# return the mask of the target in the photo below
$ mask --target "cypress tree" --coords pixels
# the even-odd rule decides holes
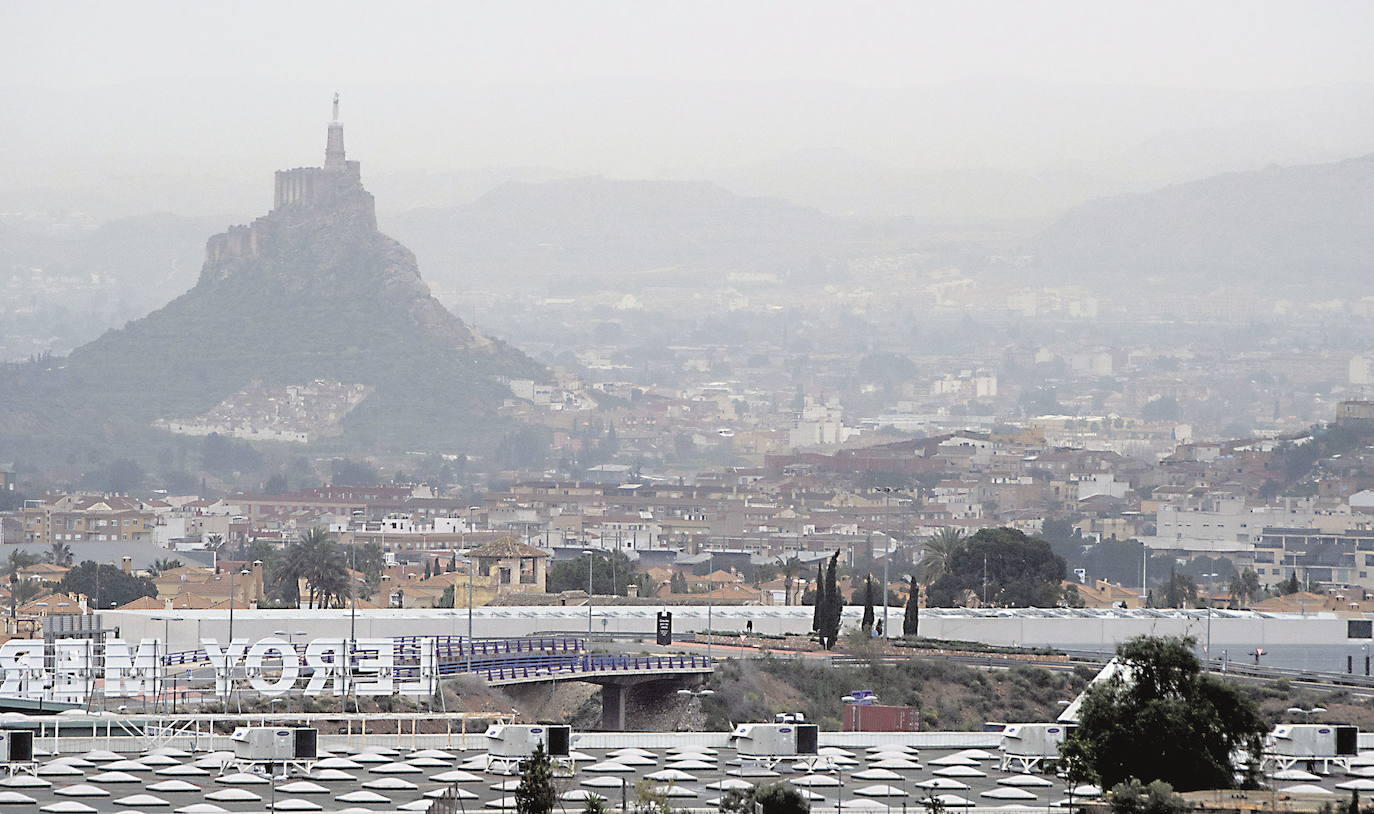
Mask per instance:
[[[824,559],[818,562],[818,568],[815,583],[813,603],[813,612],[812,631],[819,633],[823,616],[825,590]]]
[[[909,637],[915,637],[919,635],[919,585],[913,574],[910,580],[911,591],[906,604],[903,620],[903,635]]]
[[[837,575],[839,551],[837,550],[830,559],[826,575],[826,600],[825,609],[822,616],[822,626],[821,635],[826,649],[833,649],[837,641],[841,625],[841,618],[843,610],[843,599],[840,594],[837,584]]]
[[[864,605],[861,626],[864,633],[867,634],[872,631],[875,622],[874,603],[874,590],[872,576],[868,575],[866,578],[864,592]]]

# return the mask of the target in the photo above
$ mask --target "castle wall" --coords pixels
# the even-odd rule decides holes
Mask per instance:
[[[358,161],[348,161],[338,168],[324,168],[310,167],[276,171],[275,179],[274,209],[294,204],[314,204],[324,202],[343,190],[357,186],[360,182],[360,166]]]

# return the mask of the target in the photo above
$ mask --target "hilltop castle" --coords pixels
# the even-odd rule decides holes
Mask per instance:
[[[251,258],[259,255],[263,242],[275,232],[276,225],[325,211],[345,211],[362,218],[361,226],[369,230],[376,230],[375,206],[372,196],[362,187],[359,161],[346,159],[343,125],[339,119],[339,96],[336,92],[333,99],[332,118],[328,124],[324,165],[320,167],[302,167],[276,171],[273,210],[249,225],[231,226],[226,232],[210,238],[207,244],[207,260],[214,261],[229,258]]]

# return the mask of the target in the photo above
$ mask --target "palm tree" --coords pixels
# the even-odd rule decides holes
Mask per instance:
[[[299,594],[296,586],[299,580],[305,579],[308,591],[308,607],[328,606],[331,602],[341,602],[349,590],[348,571],[343,553],[324,528],[316,527],[306,532],[298,542],[288,547],[275,575],[281,599],[289,603],[293,598],[299,604]]]
[[[13,619],[16,615],[17,605],[15,592],[20,581],[20,572],[24,569],[36,564],[40,561],[37,556],[21,550],[15,550],[10,552],[5,564],[11,594],[10,601],[10,615]]]
[[[32,601],[43,595],[47,590],[43,583],[36,579],[23,579],[12,585],[12,602],[16,608]]]
[[[74,557],[68,544],[61,542],[52,542],[47,553],[44,556],[47,561],[55,565],[66,567],[72,566]]]
[[[177,569],[183,567],[183,563],[177,559],[159,558],[152,563],[149,569],[153,576],[157,576],[165,572]]]
[[[218,551],[222,547],[224,540],[222,535],[218,534],[212,534],[207,536],[206,541],[207,548]]]
[[[784,579],[784,605],[791,605],[793,598],[793,589],[795,580],[801,574],[802,564],[797,557],[793,556],[784,561],[781,557],[776,558]]]
[[[965,542],[966,538],[960,529],[947,527],[939,530],[926,544],[920,560],[922,582],[929,585],[948,572],[953,555]]]

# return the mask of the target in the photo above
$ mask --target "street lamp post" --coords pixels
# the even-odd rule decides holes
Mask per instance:
[[[225,712],[228,712],[229,697],[232,683],[230,653],[234,637],[234,614],[236,594],[234,577],[236,573],[247,576],[250,572],[246,569],[237,570],[229,569],[229,595],[228,634],[228,642],[225,648],[225,675],[226,679],[224,703]]]
[[[475,560],[470,555],[460,561],[465,565],[468,577],[467,584],[467,640],[464,646],[466,665],[466,672],[472,673],[472,654],[474,633],[473,614],[474,601],[473,599]],[[453,608],[456,612],[458,607],[457,584],[457,575],[455,570],[453,589]],[[455,551],[455,565],[459,562]],[[457,619],[455,614],[455,632]]]
[[[883,571],[883,584],[882,588],[883,600],[883,612],[882,617],[884,637],[890,636],[889,608],[888,595],[889,567],[892,540],[890,526],[884,532],[885,537]],[[880,487],[880,491],[884,492],[885,507],[884,518],[885,523],[890,522],[890,500],[893,492],[895,491],[893,487]]]
[[[355,575],[350,594],[350,627],[348,644],[343,658],[342,675],[344,686],[344,700],[341,709],[346,711],[346,702],[349,695],[353,690],[354,682],[352,675],[354,656],[356,649],[356,600],[359,586],[366,586],[366,579]],[[358,701],[354,694],[355,712],[358,712]]]
[[[589,648],[593,630],[593,551],[589,549],[583,549],[582,554],[588,558],[588,586],[587,590],[588,596],[587,602],[588,610],[587,620],[588,642]]]

